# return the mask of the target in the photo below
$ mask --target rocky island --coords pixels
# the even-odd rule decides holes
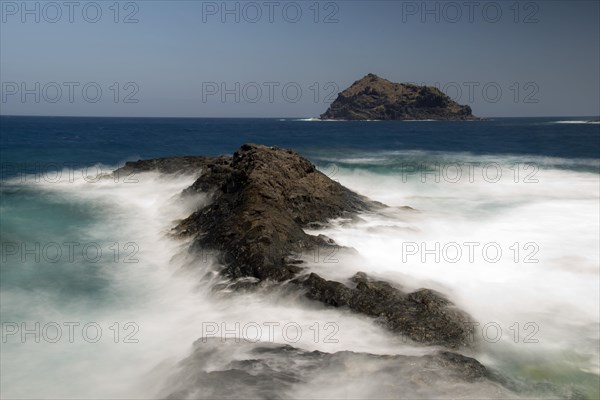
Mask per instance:
[[[422,86],[406,83],[395,83],[372,74],[368,74],[340,93],[329,109],[319,117],[325,120],[473,120],[477,119],[469,106],[458,104],[437,88],[428,86]]]

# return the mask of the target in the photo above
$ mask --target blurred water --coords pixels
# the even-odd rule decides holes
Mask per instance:
[[[292,147],[308,157],[332,178],[354,190],[392,206],[383,213],[362,215],[360,222],[337,221],[322,231],[340,244],[357,248],[359,255],[339,253],[325,261],[322,257],[307,257],[307,266],[326,277],[345,280],[359,270],[397,282],[409,289],[423,287],[439,289],[478,320],[482,346],[472,355],[532,397],[598,397],[599,364],[599,205],[600,125],[555,122],[575,119],[507,119],[473,122],[319,122],[311,121],[0,117],[1,171],[0,201],[2,254],[0,277],[2,335],[2,398],[150,398],[164,392],[165,381],[191,351],[193,342],[216,326],[230,328],[240,337],[236,323],[258,340],[289,344],[306,350],[367,352],[376,354],[423,355],[436,350],[426,346],[416,346],[386,332],[368,319],[343,310],[325,309],[302,298],[276,293],[217,294],[210,290],[218,267],[210,256],[199,260],[187,254],[188,243],[169,237],[170,229],[207,200],[202,196],[184,199],[177,195],[195,180],[193,176],[166,177],[151,173],[117,180],[98,178],[130,159],[189,154],[230,154],[245,141]],[[334,387],[323,380],[300,383],[291,392],[298,396],[311,392],[330,397],[348,397],[347,385],[371,366],[343,357],[349,368],[337,375]],[[499,395],[477,386],[457,382],[453,396],[469,398]],[[292,344],[282,328],[288,323],[300,328],[301,337]],[[501,256],[480,251],[489,242],[502,251]],[[23,327],[35,331],[35,322],[41,323],[37,343],[35,332],[21,336]],[[440,245],[440,260],[424,251]],[[467,243],[479,242],[470,261]],[[236,358],[236,347],[219,349]],[[416,388],[404,395],[418,397],[424,392]]]

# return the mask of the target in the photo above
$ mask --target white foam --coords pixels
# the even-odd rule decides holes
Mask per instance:
[[[330,228],[310,233],[324,233],[343,245],[357,248],[359,256],[340,252],[330,264],[319,258],[307,266],[325,277],[344,281],[360,270],[396,283],[408,290],[424,287],[438,289],[483,324],[496,323],[502,328],[502,339],[497,343],[484,342],[484,350],[475,356],[493,366],[509,353],[517,361],[525,354],[561,354],[577,349],[577,368],[598,374],[599,270],[598,174],[541,168],[537,176],[539,183],[515,183],[512,175],[495,183],[463,180],[457,183],[429,181],[423,184],[415,174],[406,183],[398,173],[376,174],[367,171],[340,168],[334,178],[355,191],[395,207],[409,205],[417,211],[395,208],[362,215],[363,222],[336,221]],[[345,350],[384,354],[420,355],[433,350],[427,347],[413,347],[375,325],[372,320],[344,310],[324,308],[299,297],[258,294],[213,294],[204,274],[213,275],[218,266],[210,256],[200,261],[186,252],[190,242],[167,237],[176,220],[186,217],[206,199],[201,196],[184,200],[176,194],[193,182],[194,176],[166,177],[151,173],[139,175],[137,184],[104,180],[92,184],[82,178],[59,183],[24,183],[45,195],[93,208],[104,217],[88,228],[86,235],[113,242],[135,241],[139,246],[139,263],[115,268],[99,265],[115,288],[114,297],[124,300],[111,310],[59,305],[39,292],[35,297],[24,291],[13,290],[2,293],[3,306],[21,309],[26,320],[98,322],[106,331],[115,321],[137,323],[139,344],[112,343],[110,334],[100,343],[27,343],[16,346],[3,345],[2,370],[2,396],[12,398],[150,398],[156,394],[174,365],[189,353],[192,342],[203,335],[203,324],[212,323],[232,329],[276,322],[275,338],[282,342],[284,324],[299,324],[303,336],[291,345],[309,350],[334,351]],[[505,252],[499,261],[491,264],[478,256],[477,262],[441,262],[413,257],[402,263],[402,243],[461,243],[473,241],[498,243]],[[528,252],[522,245],[532,242],[539,246],[535,264],[521,262]],[[537,323],[536,344],[523,343],[526,323]],[[327,343],[323,341],[325,324],[332,322],[337,325],[336,341]],[[520,242],[520,262],[515,262],[509,247]],[[513,158],[492,158],[508,169]],[[512,327],[519,323],[520,342],[515,344]],[[259,339],[270,341],[268,329],[263,328]],[[320,327],[320,340],[314,340],[315,326]],[[482,165],[491,155],[474,159]],[[55,384],[68,381],[70,385]]]
[[[310,263],[312,269],[330,279],[340,279],[359,270],[397,282],[408,288],[428,287],[442,291],[461,307],[469,312],[482,324],[497,323],[502,327],[503,343],[507,346],[520,348],[519,352],[560,352],[578,348],[582,359],[578,367],[597,373],[600,314],[600,296],[598,284],[600,277],[600,223],[598,174],[541,168],[537,174],[538,183],[515,182],[510,175],[494,184],[480,179],[472,183],[465,179],[457,183],[442,181],[437,184],[431,176],[425,184],[415,175],[404,181],[400,173],[383,176],[361,170],[340,168],[334,177],[342,184],[360,193],[395,207],[410,206],[418,210],[389,209],[382,214],[364,214],[362,222],[351,224],[338,222],[328,229],[310,232],[326,234],[341,245],[356,248],[361,258],[339,255],[340,262],[333,268],[323,263]],[[423,257],[423,248],[403,261],[403,247],[412,242],[431,250],[439,243],[441,249],[448,243],[459,243],[464,255],[458,262],[450,262],[454,257],[454,252],[445,258],[439,250],[440,260],[436,261],[433,255]],[[503,250],[502,258],[495,262],[488,262],[482,255],[481,248],[488,243],[495,243]],[[537,324],[539,331],[535,337],[541,342],[535,345],[523,343],[524,326],[529,322]],[[473,262],[469,262],[467,242],[480,243]],[[511,329],[517,322],[521,328],[520,343],[514,344]],[[489,355],[502,347],[490,344]],[[515,242],[519,251],[519,261],[515,262]],[[539,262],[523,262],[526,255]],[[506,168],[512,163],[496,158]]]
[[[139,247],[138,264],[97,264],[112,287],[111,295],[120,300],[111,309],[84,308],[82,304],[56,303],[56,296],[47,296],[40,292],[36,298],[26,291],[14,290],[2,291],[3,306],[21,314],[23,320],[64,323],[69,321],[96,322],[104,330],[102,340],[97,343],[87,343],[78,336],[74,344],[62,339],[59,343],[33,342],[3,344],[2,371],[2,396],[11,398],[153,398],[176,363],[188,355],[193,342],[205,334],[202,328],[212,324],[237,332],[237,337],[244,336],[244,327],[249,338],[288,344],[306,349],[332,352],[341,350],[364,351],[379,354],[398,353],[412,355],[426,354],[432,349],[412,347],[374,324],[369,318],[357,316],[347,311],[323,308],[297,298],[260,294],[219,295],[212,292],[211,285],[220,279],[213,274],[219,267],[211,256],[199,259],[188,254],[189,240],[177,240],[167,235],[177,220],[186,217],[207,199],[201,196],[181,200],[178,194],[193,182],[194,176],[163,176],[153,173],[138,174],[136,183],[113,182],[112,178],[89,184],[76,170],[74,181],[25,183],[31,189],[38,190],[41,195],[93,209],[104,217],[86,229],[82,237],[105,243],[135,242]],[[135,337],[140,343],[123,344],[123,325],[131,321],[140,328]],[[113,343],[113,333],[109,329],[116,321],[121,325],[121,342]],[[254,326],[261,326],[260,337],[255,336]],[[283,331],[287,324],[292,327],[288,337]],[[296,341],[295,328],[301,327],[301,335]],[[272,338],[269,325],[276,322]],[[227,336],[226,331],[219,331],[217,336]],[[212,283],[205,279],[206,274],[213,277]],[[71,382],[62,386],[56,382]]]
[[[600,121],[594,120],[562,120],[558,121],[554,121],[551,123],[560,124],[599,124],[600,122]]]

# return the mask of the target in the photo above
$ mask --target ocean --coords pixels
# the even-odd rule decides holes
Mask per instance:
[[[276,292],[219,293],[212,289],[219,267],[210,255],[198,257],[188,252],[190,241],[172,237],[169,230],[207,201],[202,195],[182,198],[179,193],[194,182],[194,176],[151,173],[116,178],[107,175],[127,161],[170,156],[232,154],[245,142],[295,149],[331,178],[353,190],[389,206],[383,213],[367,213],[354,220],[339,220],[307,232],[327,235],[339,244],[357,249],[353,254],[310,254],[304,266],[326,278],[344,280],[359,271],[394,282],[409,290],[425,287],[440,291],[479,323],[474,330],[478,345],[466,354],[482,362],[516,398],[599,398],[600,363],[600,125],[597,117],[501,118],[478,121],[319,121],[311,119],[225,119],[36,117],[2,116],[0,120],[1,226],[0,312],[2,325],[1,398],[158,398],[169,394],[181,361],[189,356],[195,340],[210,335],[231,341],[282,343],[309,351],[350,352],[344,370],[331,370],[330,380],[305,377],[274,396],[284,398],[366,398],[378,393],[378,380],[355,383],[371,371],[369,363],[352,362],[355,353],[418,356],[436,351],[435,347],[416,344],[391,334],[366,317]],[[402,398],[430,398],[445,394],[453,398],[488,398],[500,396],[478,383],[416,382],[408,380]],[[239,348],[220,346],[224,358],[240,359]],[[214,372],[225,367],[216,361],[205,368]],[[282,327],[287,324],[301,334],[292,337]]]

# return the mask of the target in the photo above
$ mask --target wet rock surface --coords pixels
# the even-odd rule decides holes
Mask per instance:
[[[467,347],[473,344],[474,337],[472,321],[468,314],[460,310],[442,294],[430,289],[421,289],[410,293],[406,293],[384,281],[372,280],[365,274],[359,271],[350,281],[356,286],[352,288],[339,282],[326,280],[314,273],[297,278],[291,282],[305,288],[307,297],[334,307],[347,307],[356,312],[377,318],[377,322],[392,331],[404,335],[414,341],[422,343],[443,345],[454,348]]]
[[[197,235],[196,246],[200,248],[218,250],[221,260],[226,266],[226,273],[230,278],[254,277],[260,280],[283,281],[293,278],[301,269],[297,264],[288,260],[290,255],[304,253],[316,247],[333,245],[328,239],[306,234],[302,228],[310,222],[326,222],[331,219],[346,216],[356,212],[372,210],[382,206],[351,191],[324,175],[310,162],[291,150],[255,145],[243,145],[230,160],[221,159],[209,165],[188,191],[212,192],[212,203],[184,220],[175,230],[180,233]]]
[[[191,399],[240,398],[240,392],[246,398],[278,399],[297,398],[406,398],[414,399],[451,398],[513,398],[514,394],[489,379],[486,368],[475,359],[451,352],[436,352],[422,356],[382,355],[345,351],[331,353],[303,350],[289,345],[263,342],[254,343],[230,340],[224,341],[218,338],[201,338],[195,342],[192,354],[178,364],[163,393],[164,397],[171,399]]]
[[[353,192],[319,172],[313,164],[292,150],[246,143],[231,157],[192,157],[150,160],[126,164],[120,171],[130,173],[154,170],[170,173],[195,171],[199,177],[184,193],[206,193],[212,200],[177,225],[174,231],[177,235],[194,237],[193,248],[200,251],[214,251],[224,268],[222,272],[232,284],[220,285],[230,291],[244,290],[287,282],[286,288],[305,291],[308,298],[333,307],[346,307],[351,310],[374,318],[383,326],[416,342],[457,348],[472,345],[470,318],[439,293],[425,288],[408,294],[388,282],[370,279],[363,273],[358,273],[347,283],[326,280],[314,273],[303,275],[302,257],[317,248],[337,246],[334,241],[322,235],[315,236],[305,233],[304,228],[318,224],[326,224],[330,219],[355,216],[361,212],[375,212],[385,206]]]
[[[214,157],[192,156],[184,156],[180,157],[168,157],[155,159],[132,161],[128,162],[123,166],[112,173],[120,177],[140,173],[154,171],[167,174],[192,174],[197,173],[213,162]]]

